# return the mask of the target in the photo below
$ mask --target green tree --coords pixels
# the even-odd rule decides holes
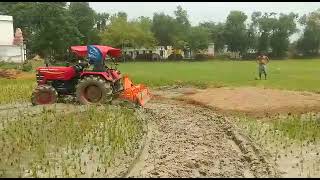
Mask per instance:
[[[97,13],[95,17],[96,18],[95,22],[96,20],[96,27],[99,32],[100,32],[106,29],[107,21],[109,19],[110,15],[107,13]]]
[[[174,18],[168,15],[166,15],[163,13],[155,13],[153,16],[152,25],[151,29],[154,35],[157,40],[159,45],[164,46],[172,45],[174,42],[173,38],[175,33],[175,24],[176,26],[175,20]]]
[[[38,23],[34,25],[39,26],[36,28],[35,33],[32,37],[31,42],[32,40],[31,48],[34,52],[43,56],[44,57],[53,56],[55,59],[62,60],[61,58],[65,56],[69,47],[73,45],[79,45],[80,41],[80,33],[76,27],[76,23],[69,13],[67,9],[63,6],[51,3],[38,3],[35,7],[35,14],[38,18]]]
[[[242,54],[247,50],[248,44],[248,36],[246,28],[245,22],[247,19],[247,15],[240,11],[231,11],[228,16],[227,19],[225,26],[224,34],[226,41],[229,50],[235,52],[239,52]]]
[[[137,18],[137,22],[138,22],[140,23],[142,28],[146,31],[147,31],[151,30],[152,26],[152,19],[151,19],[148,17],[141,16]]]
[[[181,49],[185,49],[188,44],[188,37],[187,37],[190,32],[191,25],[190,24],[188,17],[187,11],[185,10],[179,5],[175,11],[174,10],[175,19],[175,23],[173,27],[172,25],[173,31],[172,30],[173,37],[172,35],[173,40],[173,44],[172,42],[173,47]]]
[[[261,12],[253,12],[251,16],[252,23],[250,27],[251,37],[251,41],[249,44],[252,46],[256,46],[256,50],[260,52],[268,52],[270,48],[270,38],[272,31],[275,27],[276,22],[277,24],[277,20],[275,17],[276,13],[270,12],[272,13],[264,13],[263,16]]]
[[[283,14],[281,13],[277,21],[275,22],[270,39],[270,45],[272,49],[272,52],[273,56],[278,57],[285,57],[289,47],[290,41],[289,42],[289,37],[296,32],[297,32],[296,22],[294,21],[298,18],[298,14],[293,13],[287,14],[289,15]]]
[[[87,44],[91,42],[90,40],[91,38],[95,38],[97,37],[92,37],[97,33],[92,32],[93,30],[93,28],[96,23],[95,21],[96,15],[94,10],[90,8],[89,3],[87,2],[71,2],[69,8],[70,13],[74,20],[75,20],[77,29],[79,30],[81,34],[81,38],[82,44]]]
[[[158,41],[159,45],[166,46],[171,45],[175,48],[176,48],[184,49],[188,44],[188,36],[191,26],[188,17],[187,11],[183,9],[182,8],[181,6],[177,6],[177,8],[174,12],[175,17],[172,17],[163,13],[155,13],[153,17],[152,24],[152,31]]]
[[[121,12],[123,11],[119,12],[118,12],[116,16],[121,18],[125,20],[126,21],[128,21],[128,18],[126,17],[128,17],[126,12]]]
[[[188,19],[188,15],[186,10],[182,9],[183,8],[180,5],[176,7],[178,8],[174,11],[174,12],[176,19],[177,23],[182,26],[186,28],[189,28],[191,26],[189,21]]]
[[[79,40],[80,34],[78,30],[75,25],[74,19],[70,16],[69,12],[66,7],[66,3],[56,2],[33,2],[31,3],[19,2],[6,7],[6,14],[13,16],[14,22],[14,28],[18,27],[22,29],[26,43],[28,52],[31,54],[37,54],[43,57],[47,57],[52,56],[57,59],[61,59],[66,53],[69,46],[78,44],[81,42]]]
[[[146,22],[144,18],[140,18],[136,20],[130,21],[128,22],[126,18],[122,16],[118,17],[119,16],[112,16],[111,18],[111,22],[107,29],[101,34],[102,40],[103,43],[109,45],[117,47],[123,47],[124,45],[138,48],[141,47],[151,47],[155,45],[155,39],[152,32],[151,31],[150,27],[151,25],[147,23]]]
[[[219,23],[215,24],[214,22],[203,22],[198,25],[207,28],[209,32],[209,38],[211,42],[214,42],[215,46],[215,51],[219,51],[223,49],[225,44],[225,40],[224,33],[225,25],[223,23]]]
[[[195,52],[195,51],[204,49],[208,47],[209,42],[209,38],[210,34],[208,28],[206,28],[201,26],[197,26],[195,27],[191,27],[190,32],[188,36],[188,41],[187,41],[189,46],[191,50]]]
[[[309,15],[303,16],[300,19],[300,23],[305,26],[305,28],[302,37],[298,40],[297,45],[297,50],[301,53],[306,56],[313,56],[318,55],[319,50],[320,46],[320,9],[310,13]]]
[[[12,12],[10,10],[20,2],[0,2],[0,12],[2,16],[3,13],[3,15],[7,15]]]

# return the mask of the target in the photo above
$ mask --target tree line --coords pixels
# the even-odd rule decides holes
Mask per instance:
[[[126,47],[132,47],[137,48],[141,47],[168,46],[172,46],[178,49],[188,49],[194,52],[207,48],[209,43],[215,43],[215,52],[221,52],[227,47],[228,51],[237,52],[244,56],[251,52],[261,52],[266,53],[273,57],[282,58],[290,56],[288,55],[310,57],[319,55],[320,37],[320,9],[300,17],[295,13],[293,13],[255,12],[249,17],[243,12],[239,11],[230,11],[224,23],[216,23],[211,21],[207,22],[202,22],[195,26],[191,25],[187,11],[180,6],[177,7],[173,16],[163,13],[154,13],[152,18],[142,16],[129,21],[127,13],[123,12],[119,12],[114,14],[104,13],[97,13],[90,7],[88,2],[72,2],[68,4],[65,2],[0,2],[0,12],[5,15],[9,15],[13,16],[14,22],[14,27],[22,29],[29,56],[37,54],[45,58],[51,57],[55,59],[63,59],[67,54],[67,49],[73,45],[103,44],[121,48]],[[291,43],[289,39],[293,34],[298,32],[298,26],[302,27],[301,35],[297,41]]]

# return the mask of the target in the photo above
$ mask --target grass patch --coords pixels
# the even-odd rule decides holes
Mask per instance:
[[[256,119],[252,119],[241,117],[237,123],[240,128],[256,143],[263,149],[267,151],[270,156],[281,170],[288,173],[283,177],[319,177],[320,168],[319,148],[320,138],[319,127],[320,129],[319,114],[315,116],[314,114],[309,113],[301,116],[293,116],[283,117],[272,120],[260,121]]]
[[[119,69],[125,74],[129,74],[135,83],[143,83],[149,86],[153,87],[169,85],[175,85],[178,83],[185,85],[199,85],[199,84],[207,86],[249,86],[264,87],[280,89],[296,90],[300,91],[302,90],[318,92],[320,87],[318,80],[320,61],[318,60],[271,60],[267,70],[269,75],[268,80],[256,80],[258,67],[255,61],[216,61],[194,62],[145,62],[123,63],[119,65]]]
[[[245,129],[249,134],[253,138],[259,141],[265,139],[268,135],[272,139],[281,139],[284,137],[294,141],[304,142],[306,141],[315,142],[320,140],[320,120],[314,116],[310,114],[302,116],[294,115],[289,116],[265,121],[260,121],[253,118],[241,117],[239,122],[241,127]]]
[[[6,62],[0,61],[0,69],[20,69],[22,67],[22,63],[20,63]]]
[[[0,168],[0,177],[103,177],[113,164],[117,154],[125,154],[132,155],[143,132],[142,121],[136,117],[132,110],[107,106],[103,107],[99,107],[89,106],[85,112],[65,114],[58,113],[53,109],[44,108],[40,116],[32,118],[21,114],[18,119],[13,121],[8,119],[2,122],[2,129],[0,133],[0,149],[1,153]]]
[[[0,90],[1,88],[0,95],[0,104],[5,104],[9,103],[26,101],[30,101],[31,95],[33,90],[36,85],[35,77],[34,79],[1,79],[0,77],[0,85],[1,83]]]
[[[305,141],[315,141],[315,140],[320,138],[320,130],[319,132],[320,126],[320,120],[317,119],[311,116],[308,117],[308,119],[301,120],[301,118],[297,116],[292,116],[285,119],[276,121],[273,123],[273,127],[277,130],[281,131],[283,133],[288,137],[291,139]]]
[[[31,96],[31,94],[36,84],[34,79],[0,79],[1,87],[0,104],[3,104],[15,102],[24,101],[30,98]]]

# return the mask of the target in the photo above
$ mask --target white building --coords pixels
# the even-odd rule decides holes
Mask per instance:
[[[208,47],[207,54],[211,56],[214,56],[214,43],[209,43]]]
[[[124,54],[131,56],[134,60],[135,59],[137,55],[142,54],[154,53],[160,55],[161,59],[167,59],[170,54],[172,54],[173,50],[172,46],[157,46],[153,48],[124,48],[123,50]]]
[[[193,53],[189,50],[184,50],[186,51],[180,50],[175,49],[171,46],[156,46],[153,48],[123,48],[123,53],[130,56],[132,59],[136,59],[137,56],[143,54],[148,54],[152,53],[157,54],[160,56],[160,59],[168,59],[169,56],[174,53],[174,52],[179,54],[185,59],[192,59],[193,57]],[[212,57],[215,55],[214,48],[214,43],[210,43],[208,46],[208,48],[201,51],[203,53],[208,55]]]
[[[20,63],[24,62],[26,58],[26,54],[25,45],[20,46],[14,45],[13,46],[14,35],[13,20],[12,16],[0,15],[0,61],[13,62]]]

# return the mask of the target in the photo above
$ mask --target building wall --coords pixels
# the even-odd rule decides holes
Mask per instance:
[[[0,15],[0,45],[12,45],[14,36],[13,21],[12,16],[8,16]]]
[[[210,43],[208,47],[208,51],[207,54],[211,56],[214,56],[214,43]]]
[[[12,16],[10,16],[0,15],[0,61],[12,62],[21,63],[25,61],[26,59],[26,50],[25,45],[23,46],[19,46],[13,45],[14,33],[13,23],[13,19]]]
[[[153,48],[141,48],[137,49],[131,48],[124,48],[123,51],[124,54],[132,56],[130,57],[134,59],[135,59],[138,54],[150,53],[151,52],[157,54],[161,56],[161,59],[167,59],[170,55],[174,53],[182,55],[182,57],[188,59],[193,58],[193,54],[192,51],[188,50],[184,51],[180,49],[175,49],[171,46],[157,46]],[[207,48],[199,52],[212,56],[215,56],[214,45],[214,43],[210,43]]]
[[[19,63],[23,63],[24,62],[26,58],[25,54],[26,54],[25,48],[21,47],[22,46],[8,45],[0,45],[0,61],[11,62]]]
[[[150,53],[155,53],[161,56],[162,59],[167,59],[170,54],[172,54],[173,51],[171,46],[166,46],[168,47],[162,46],[157,46],[154,48],[141,48],[137,49],[131,48],[127,48],[123,49],[124,54],[130,55],[134,60],[138,54]],[[162,54],[161,52],[162,50]]]

